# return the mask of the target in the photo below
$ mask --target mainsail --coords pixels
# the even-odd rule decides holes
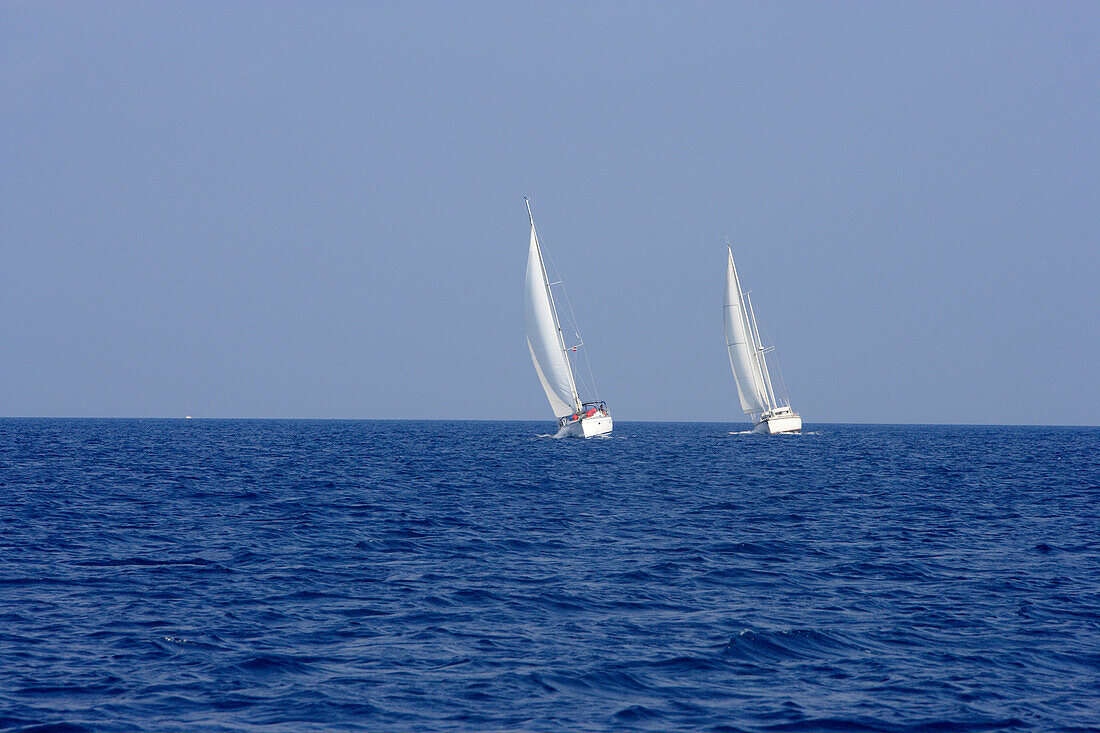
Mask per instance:
[[[726,340],[731,365],[743,410],[746,414],[761,413],[770,408],[761,365],[762,359],[745,305],[730,249],[728,262],[724,313]]]
[[[535,368],[554,414],[559,418],[576,413],[582,408],[559,324],[534,225],[532,218],[529,253],[526,275],[525,317],[527,340]]]

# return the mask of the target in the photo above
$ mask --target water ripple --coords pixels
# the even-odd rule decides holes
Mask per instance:
[[[616,440],[540,440],[543,423],[77,420],[0,420],[0,717],[0,730],[57,731],[120,729],[237,730],[613,730],[809,731],[1100,730],[1100,562],[1100,429],[821,426],[784,440],[743,434],[729,425],[616,423]]]

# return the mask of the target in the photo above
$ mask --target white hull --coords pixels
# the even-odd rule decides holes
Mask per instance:
[[[579,420],[568,423],[561,427],[555,437],[566,437],[589,438],[612,433],[613,423],[611,416],[602,416],[584,417]]]
[[[769,417],[761,420],[754,425],[753,430],[754,433],[771,434],[800,431],[802,428],[802,421],[800,416],[787,414]]]

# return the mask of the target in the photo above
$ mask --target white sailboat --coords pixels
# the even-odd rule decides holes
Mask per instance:
[[[567,348],[564,338],[531,213],[529,202],[525,197],[531,225],[529,254],[526,272],[525,317],[527,341],[536,372],[559,424],[558,437],[592,437],[612,432],[613,423],[605,403],[599,400],[583,402],[578,392],[569,353],[576,352],[581,343]]]
[[[793,411],[781,386],[778,395],[770,375],[765,355],[775,348],[762,346],[749,294],[741,290],[731,250],[727,242],[728,258],[724,315],[727,349],[742,408],[753,419],[753,432],[769,434],[798,431],[803,427],[801,417]]]

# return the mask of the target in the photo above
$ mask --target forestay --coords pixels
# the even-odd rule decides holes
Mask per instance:
[[[546,274],[534,226],[532,221],[526,280],[525,317],[527,339],[535,369],[554,413],[558,418],[573,414],[580,409],[581,403],[559,329]]]
[[[768,403],[759,364],[757,349],[753,340],[731,252],[728,261],[726,291],[724,313],[726,340],[731,366],[735,379],[742,408],[746,414],[760,413],[768,409]]]

